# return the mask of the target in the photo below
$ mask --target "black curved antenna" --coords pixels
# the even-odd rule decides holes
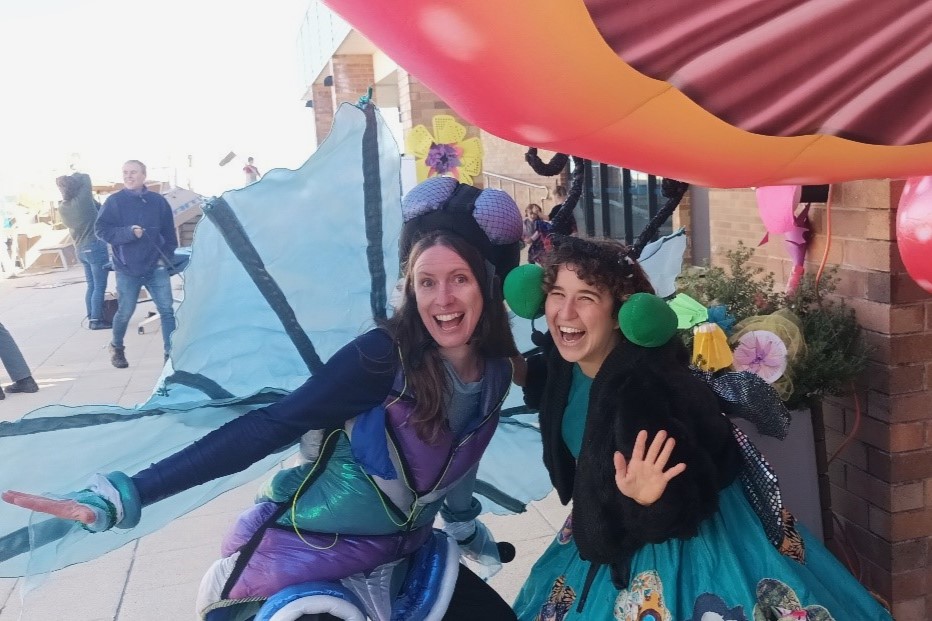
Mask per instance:
[[[664,178],[661,185],[662,194],[667,200],[636,239],[627,255],[633,259],[638,259],[643,249],[655,236],[661,227],[677,208],[690,185],[674,179]]]

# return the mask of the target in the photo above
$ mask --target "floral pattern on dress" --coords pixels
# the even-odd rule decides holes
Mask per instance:
[[[558,533],[557,538],[558,542],[562,545],[568,544],[572,539],[573,535],[572,520],[572,514],[570,514],[565,521],[563,525]]]
[[[616,599],[614,609],[614,616],[617,621],[672,621],[672,616],[664,601],[663,592],[663,586],[658,573],[653,570],[640,573],[631,580],[628,588],[621,591]]]
[[[730,609],[720,596],[710,593],[706,593],[699,596],[695,602],[692,616],[684,621],[748,621],[742,606],[738,605]]]
[[[773,579],[763,579],[758,583],[756,591],[757,604],[755,605],[753,621],[836,621],[827,609],[819,605],[803,606],[793,589],[781,581]]]
[[[565,576],[560,576],[555,581],[550,594],[547,600],[542,607],[540,613],[537,618],[537,621],[562,621],[572,606],[576,598],[576,594],[573,588],[565,585]]]

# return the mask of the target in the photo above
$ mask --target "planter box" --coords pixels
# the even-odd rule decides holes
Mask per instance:
[[[815,536],[823,540],[822,510],[820,500],[812,420],[810,409],[791,411],[792,418],[787,437],[783,440],[760,435],[753,424],[743,419],[733,419],[736,425],[747,434],[772,466],[778,477],[785,507]]]

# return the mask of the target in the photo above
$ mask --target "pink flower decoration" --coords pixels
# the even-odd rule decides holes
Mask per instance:
[[[733,353],[734,357],[733,367],[739,371],[749,371],[758,375],[768,383],[772,384],[784,374],[787,364],[787,350],[785,345],[777,335],[772,332],[763,330],[754,330],[741,336]]]

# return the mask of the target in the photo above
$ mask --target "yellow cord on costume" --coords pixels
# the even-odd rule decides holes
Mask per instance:
[[[339,541],[339,533],[334,534],[334,541],[326,547],[317,547],[303,538],[296,524],[296,505],[304,486],[316,470],[320,462],[319,457],[298,488],[292,501],[291,514],[292,527],[300,540],[313,549],[324,550],[332,548]],[[414,508],[404,521],[400,523],[394,520],[393,512],[388,508],[383,491],[369,474],[360,468],[366,478],[374,488],[388,518],[393,525],[399,528],[404,528],[413,522],[423,510],[423,506]],[[433,488],[427,492],[425,496],[434,493],[439,487],[449,469],[452,464],[452,460],[448,460],[447,464]],[[412,493],[416,502],[420,496],[410,484],[402,467],[401,472],[401,479],[408,491]],[[386,410],[400,400],[407,388],[407,375],[403,372],[403,386],[398,396],[385,406]],[[324,449],[334,435],[341,432],[349,438],[344,429],[337,429],[330,433],[321,445],[321,452]],[[398,448],[390,436],[386,438],[391,444],[395,454],[399,454]],[[402,354],[399,347],[399,359],[403,371],[404,367]],[[507,396],[507,390],[496,408],[499,409]],[[472,435],[472,433],[459,443],[456,448],[462,446]],[[509,359],[513,380],[514,374],[514,363]]]
[[[402,389],[397,397],[384,407],[386,410],[391,406],[398,402],[405,392],[407,387],[407,376],[404,372],[404,365],[402,353],[400,347],[398,349],[399,361],[402,370],[403,376],[403,385]]]
[[[339,539],[339,533],[335,533],[333,542],[327,546],[322,547],[316,546],[307,541],[302,535],[299,530],[296,523],[296,506],[302,490],[312,475],[317,469],[320,462],[320,454],[317,459],[295,493],[293,498],[291,510],[291,516],[292,526],[299,539],[308,546],[317,550],[326,550],[335,546]],[[341,432],[345,434],[344,429],[336,429],[327,436],[321,445],[321,454],[333,436]]]

